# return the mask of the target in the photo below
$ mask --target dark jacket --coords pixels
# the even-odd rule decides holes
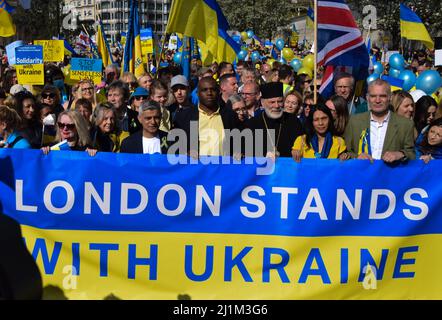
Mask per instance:
[[[143,144],[142,140],[143,136],[142,133],[143,133],[142,129],[123,140],[120,151],[120,153],[135,153],[142,154],[143,152]],[[159,130],[158,135],[159,133],[159,138],[161,142],[161,153],[163,154],[167,154],[168,147],[167,138],[167,133],[163,131]]]
[[[196,129],[198,134],[199,108],[195,107],[196,108],[188,108],[183,110],[176,115],[173,127],[177,129],[181,129],[185,132],[187,141],[187,153],[191,150],[199,152],[199,141],[198,136],[192,139],[197,142],[198,146],[197,145],[198,150],[193,150],[195,146],[191,146],[191,122],[194,121],[196,122]],[[236,113],[232,110],[228,108],[220,108],[219,111],[223,124],[225,130],[241,129],[242,125]],[[233,139],[230,139],[230,146],[229,155],[233,155]]]

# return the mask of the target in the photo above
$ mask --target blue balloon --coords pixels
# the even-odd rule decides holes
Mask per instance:
[[[400,72],[399,79],[403,80],[403,90],[408,91],[415,85],[416,80],[416,76],[412,71],[408,70],[404,70]]]
[[[253,39],[254,35],[254,32],[252,30],[248,30],[247,33],[249,39]]]
[[[367,80],[367,84],[368,84],[375,80],[380,78],[380,74],[374,73],[368,76],[366,82]]]
[[[287,64],[286,58],[285,60],[282,56],[278,61],[282,64]]]
[[[247,56],[247,51],[243,50],[239,51],[239,52],[237,56],[239,60],[244,60]]]
[[[389,61],[390,68],[393,68],[399,70],[403,70],[405,66],[405,61],[402,55],[398,53],[395,53],[390,56]]]
[[[173,57],[173,62],[176,64],[181,64],[182,54],[181,52],[176,52]]]
[[[252,51],[251,58],[252,62],[255,62],[259,60],[261,56],[260,56],[259,52],[255,51],[253,53]]]
[[[398,78],[401,72],[402,71],[394,68],[390,68],[389,72],[389,76],[396,78]]]
[[[276,47],[280,50],[282,50],[284,48],[285,44],[284,40],[280,38],[278,38],[275,43]]]
[[[294,59],[290,62],[290,66],[293,68],[295,72],[299,72],[298,71],[302,66],[302,61],[298,59],[294,58],[296,59]]]
[[[429,95],[433,94],[436,90],[442,86],[442,79],[439,73],[435,70],[427,70],[423,72],[417,77],[416,84],[416,89],[424,91],[427,95]]]
[[[384,70],[384,68],[381,62],[376,62],[376,64],[375,62],[373,66],[374,68],[374,73],[379,74],[383,74]]]

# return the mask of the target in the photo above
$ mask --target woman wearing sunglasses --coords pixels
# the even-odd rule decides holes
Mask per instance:
[[[46,85],[41,92],[39,102],[47,105],[51,107],[52,111],[51,113],[53,113],[57,116],[64,110],[61,104],[61,99],[60,92],[57,87],[56,87],[52,85]]]
[[[305,130],[306,134],[298,137],[295,142],[292,148],[292,157],[296,162],[300,162],[301,158],[305,158],[338,159],[345,160],[349,158],[346,152],[346,147],[344,139],[335,135],[334,123],[332,114],[328,107],[322,104],[319,104],[315,106],[311,106],[311,110],[305,124]]]
[[[98,150],[90,148],[91,144],[90,136],[89,134],[86,121],[83,116],[76,111],[72,110],[67,110],[60,113],[57,119],[57,125],[55,143],[56,144],[65,140],[66,140],[69,147],[65,150],[80,151],[87,151],[89,155],[94,156]],[[48,154],[52,147],[47,146],[42,148],[43,154]]]

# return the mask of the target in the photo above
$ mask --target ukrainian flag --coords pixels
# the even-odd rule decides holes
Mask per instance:
[[[50,146],[50,150],[55,151],[67,150],[71,150],[70,146],[69,145],[67,140],[64,140],[62,141],[51,147]]]
[[[168,24],[166,30],[167,33],[178,32],[190,37],[193,37],[203,43],[209,52],[213,55],[214,59],[220,62],[224,61],[232,63],[236,58],[237,54],[241,48],[227,33],[229,27],[228,23],[219,6],[216,0],[174,0],[170,11]]]
[[[314,10],[309,6],[307,13],[306,20],[306,28],[313,29],[314,27]]]
[[[140,32],[139,22],[138,5],[138,0],[131,0],[130,12],[129,19],[129,26],[126,38],[125,50],[124,51],[124,58],[122,72],[130,72],[134,74],[137,79],[139,77],[145,73],[142,56]]]
[[[101,57],[103,64],[104,67],[107,67],[109,65],[114,63],[112,56],[110,53],[110,49],[105,35],[104,30],[101,19],[99,19],[99,23],[97,27],[96,40],[97,45],[97,49]]]
[[[11,16],[11,13],[15,10],[4,0],[0,0],[0,36],[3,37],[8,37],[12,36],[16,34],[16,28]]]
[[[426,46],[430,49],[434,49],[434,43],[429,34],[425,26],[421,20],[413,11],[403,4],[401,2],[400,7],[400,22],[401,36],[410,40],[417,40],[422,42]]]

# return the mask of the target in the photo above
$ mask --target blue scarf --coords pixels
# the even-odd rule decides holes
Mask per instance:
[[[325,139],[321,152],[319,152],[318,137],[316,133],[312,138],[311,143],[311,144],[315,154],[315,158],[320,158],[324,159],[328,158],[333,142],[332,137],[332,133],[328,132],[325,137]]]

